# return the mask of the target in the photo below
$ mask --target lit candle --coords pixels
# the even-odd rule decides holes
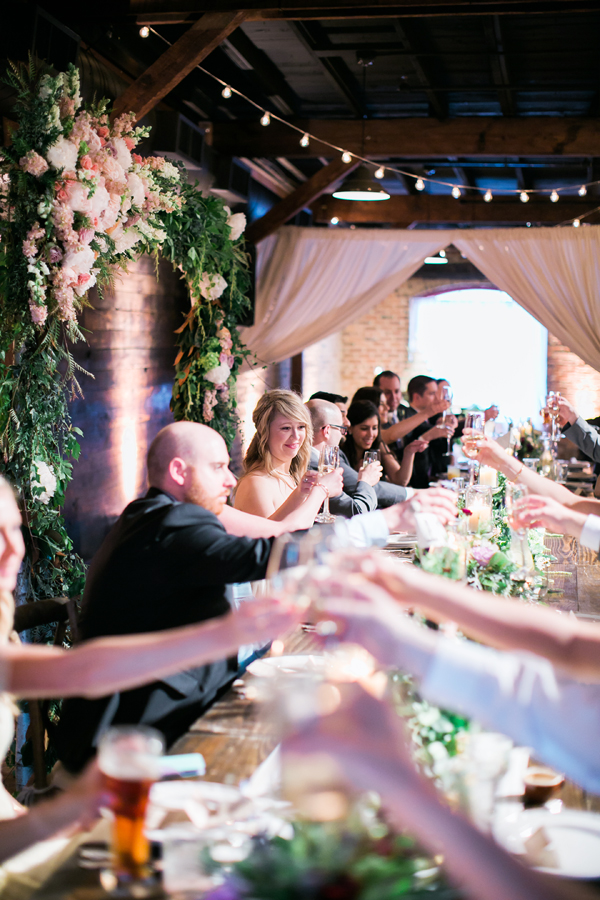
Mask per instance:
[[[490,523],[492,511],[488,506],[482,503],[471,504],[469,520],[469,531],[472,533],[478,533],[486,530]]]
[[[497,487],[497,470],[492,467],[481,465],[479,473],[479,484],[491,487]]]
[[[447,469],[447,475],[448,479],[452,479],[459,478],[461,474],[459,467],[455,465],[449,465]]]

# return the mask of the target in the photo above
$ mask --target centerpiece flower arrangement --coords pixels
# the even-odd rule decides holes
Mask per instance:
[[[405,835],[394,833],[380,814],[365,809],[369,816],[352,816],[342,823],[326,823],[294,821],[292,839],[256,837],[251,852],[244,861],[236,863],[224,882],[207,896],[207,900],[325,900],[394,900],[399,897],[434,897],[438,900],[450,900],[460,895],[444,881],[437,865],[420,850],[413,839]]]

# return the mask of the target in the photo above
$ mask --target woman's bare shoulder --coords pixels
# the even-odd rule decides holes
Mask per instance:
[[[235,493],[234,506],[239,509],[256,514],[269,516],[276,510],[275,496],[277,487],[274,483],[274,478],[264,471],[256,470],[243,476],[238,483]]]

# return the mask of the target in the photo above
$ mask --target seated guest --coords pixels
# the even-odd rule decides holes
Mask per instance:
[[[342,413],[344,426],[348,426],[347,414],[348,406],[348,398],[338,394],[320,391],[318,391],[309,398],[311,400],[321,399],[333,403],[338,406]]]
[[[405,486],[411,478],[414,456],[427,448],[427,441],[417,440],[406,446],[402,465],[401,466],[386,445],[381,441],[380,432],[380,421],[377,407],[369,401],[358,401],[350,406],[348,413],[350,424],[349,433],[344,446],[344,451],[352,467],[358,472],[362,468],[364,454],[368,451],[379,451],[383,470],[389,481],[395,484]]]
[[[385,395],[388,408],[387,421],[382,420],[381,440],[392,448],[395,444],[398,452],[401,448],[403,439],[414,430],[416,426],[425,423],[432,417],[448,408],[449,404],[447,400],[441,400],[436,396],[430,396],[430,403],[418,411],[400,404],[402,398],[400,378],[395,372],[386,371],[379,374],[374,380],[374,386],[380,387]],[[410,416],[412,422],[407,421]]]
[[[380,479],[382,470],[380,463],[374,462],[360,471],[354,484],[346,486],[345,475],[348,465],[341,461],[340,464],[343,471],[344,483],[344,491],[339,495],[330,499],[329,507],[332,514],[347,517],[377,509],[377,496],[373,487]],[[318,469],[320,451],[326,446],[338,447],[342,436],[348,431],[342,423],[342,413],[338,406],[323,400],[313,399],[305,403],[311,416],[313,435],[313,444],[309,466],[313,469]]]
[[[577,411],[569,401],[562,397],[559,401],[559,423],[565,436],[577,446],[588,459],[600,464],[600,433],[594,423],[599,420],[586,421]]]
[[[258,402],[252,416],[256,431],[244,458],[244,474],[238,483],[235,493],[235,508],[251,514],[279,520],[305,502],[306,484],[303,479],[308,468],[312,443],[312,427],[310,415],[298,395],[290,391],[278,389],[265,393]],[[325,494],[332,497],[341,492],[341,480],[334,475],[325,475],[313,488],[313,493],[321,493],[321,502]]]
[[[377,408],[382,428],[387,427],[389,410],[385,393],[379,388],[372,386],[366,386],[358,389],[355,393],[352,399],[352,404],[361,400],[367,400],[374,404]]]
[[[447,440],[450,433],[444,424],[432,425],[427,416],[433,408],[439,413],[449,407],[448,401],[438,401],[438,386],[436,380],[426,376],[416,376],[408,383],[407,390],[410,404],[403,425],[408,425],[410,430],[404,437],[405,446],[409,442],[419,439],[429,442],[441,438]],[[411,478],[409,483],[412,488],[426,488],[436,475],[435,457],[426,449],[415,458]],[[456,421],[453,417],[452,424],[456,427]],[[410,428],[414,421],[416,427]]]
[[[213,621],[152,634],[100,638],[70,650],[38,644],[24,644],[8,641],[13,627],[14,601],[12,594],[24,553],[20,514],[13,494],[6,481],[0,479],[0,762],[10,746],[13,732],[13,712],[8,693],[30,699],[73,696],[100,697],[108,692],[127,689],[180,670],[183,665],[200,665],[236,652],[239,645],[247,639],[265,641],[286,630],[295,621],[289,611],[280,605],[262,602],[250,605]],[[0,785],[0,819],[11,818],[24,810]],[[33,840],[46,835],[35,832],[33,819],[30,823]],[[5,835],[0,825],[0,842],[3,852]]]
[[[179,422],[162,429],[152,443],[148,455],[149,492],[128,505],[96,554],[88,573],[83,600],[80,633],[84,641],[104,635],[155,632],[215,618],[230,612],[225,585],[264,578],[272,543],[270,539],[230,536],[219,518],[235,480],[228,468],[229,458],[224,441],[215,430],[197,423]],[[169,746],[228,689],[237,672],[237,659],[221,657],[217,662],[160,677],[145,687],[91,700],[77,698],[64,702],[57,734],[58,756],[68,771],[77,772],[91,756],[103,731],[114,724],[148,724],[161,730]],[[362,541],[362,546],[384,538],[389,531],[410,529],[411,512],[409,503],[349,519],[346,528],[350,537]],[[455,513],[450,493],[438,490],[421,494],[421,503],[443,521],[449,521]],[[316,512],[322,503],[322,491],[313,488],[306,502],[315,502]],[[240,528],[240,513],[234,509],[234,530]],[[335,473],[328,477],[341,482],[340,476]]]

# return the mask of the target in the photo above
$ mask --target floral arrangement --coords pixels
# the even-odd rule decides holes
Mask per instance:
[[[176,372],[171,405],[175,418],[200,422],[216,428],[231,449],[239,423],[236,410],[235,382],[240,365],[250,354],[240,340],[237,326],[242,323],[250,308],[248,293],[250,286],[249,262],[241,237],[247,223],[243,213],[232,214],[219,198],[202,195],[193,184],[182,185],[181,194],[184,203],[181,209],[164,217],[167,234],[162,253],[182,271],[190,293],[191,309],[177,333],[179,351],[175,360]]]
[[[411,838],[391,832],[380,816],[371,815],[362,823],[356,815],[342,824],[334,823],[294,822],[294,836],[289,840],[278,837],[271,839],[260,837],[254,839],[252,852],[244,861],[236,864],[224,883],[209,894],[206,900],[332,900],[394,900],[399,897],[423,896],[449,899],[459,897],[443,880],[436,865],[420,851]]]
[[[131,115],[121,116],[111,124],[106,100],[83,109],[76,67],[55,75],[38,71],[31,60],[29,66],[11,66],[6,81],[16,93],[15,113],[18,123],[11,135],[12,144],[0,150],[0,363],[0,443],[4,473],[20,491],[26,530],[27,560],[19,588],[24,600],[80,593],[84,582],[84,565],[74,552],[60,513],[74,460],[79,456],[81,432],[71,424],[68,402],[73,393],[81,392],[69,343],[83,338],[76,319],[91,287],[109,285],[115,267],[123,267],[139,253],[158,249],[165,238],[162,217],[181,208],[179,168],[161,158],[142,159],[134,150],[148,130],[133,127]]]

